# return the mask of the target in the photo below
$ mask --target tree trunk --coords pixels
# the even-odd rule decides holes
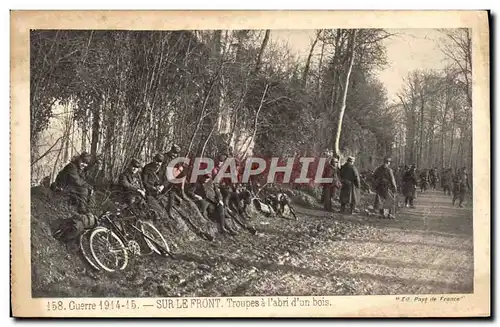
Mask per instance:
[[[92,127],[91,142],[91,146],[90,151],[91,155],[95,156],[97,153],[98,144],[99,140],[100,128],[100,105],[99,105],[94,108],[92,115]]]
[[[261,66],[262,61],[262,57],[269,40],[270,35],[270,31],[268,28],[265,33],[265,35],[259,51],[259,53],[256,62],[254,73],[255,75],[259,73]]]
[[[420,124],[419,122],[420,130],[419,143],[418,162],[418,167],[422,166],[423,142],[424,128],[424,104],[425,102],[423,93],[419,96],[421,97],[420,102]]]
[[[336,155],[339,156],[341,155],[340,150],[340,141],[342,125],[344,114],[345,113],[347,96],[350,77],[354,61],[355,53],[354,49],[355,45],[357,30],[354,29],[351,33],[350,38],[350,45],[349,49],[350,55],[350,60],[348,69],[345,80],[344,87],[344,91],[343,95],[341,108],[340,108],[338,117],[336,134],[335,137],[335,143],[334,147]]]
[[[307,60],[305,66],[302,78],[302,87],[305,88],[307,84],[307,78],[309,73],[311,60],[313,55],[314,49],[317,43],[322,30],[319,30],[317,33],[315,38],[311,46]]]
[[[85,113],[85,118],[83,119],[82,126],[81,146],[81,152],[82,152],[86,151],[87,143],[87,137],[88,132],[87,121],[87,109]]]
[[[322,44],[319,62],[318,67],[317,81],[316,90],[318,96],[319,96],[321,89],[321,77],[323,61],[324,54],[325,42],[322,42]]]

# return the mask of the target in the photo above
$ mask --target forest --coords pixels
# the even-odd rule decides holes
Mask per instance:
[[[298,57],[290,48],[271,40],[272,30],[137,31],[116,30],[32,30],[30,37],[30,99],[31,183],[36,186],[44,177],[53,181],[59,170],[76,154],[86,151],[102,159],[102,181],[115,181],[130,159],[138,158],[147,164],[156,153],[166,152],[173,143],[181,145],[183,156],[214,156],[223,142],[231,144],[234,157],[244,158],[249,155],[270,156],[319,156],[328,148],[342,156],[353,155],[360,170],[375,168],[384,156],[391,155],[396,165],[415,164],[419,167],[457,168],[465,166],[472,172],[472,72],[471,35],[468,29],[441,30],[440,48],[448,61],[442,70],[413,70],[403,81],[397,102],[389,101],[385,85],[377,78],[380,71],[390,65],[384,41],[398,35],[384,29],[325,29],[315,30],[305,58]]]

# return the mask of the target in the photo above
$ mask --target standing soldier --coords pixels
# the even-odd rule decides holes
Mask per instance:
[[[88,203],[93,192],[93,188],[85,179],[85,171],[87,167],[91,162],[91,154],[84,152],[78,156],[74,157],[58,174],[52,188],[67,192],[69,196],[69,201],[71,205],[75,206],[78,213],[84,214],[88,214]]]
[[[436,188],[437,183],[438,181],[437,170],[434,166],[434,168],[431,168],[429,172],[430,184],[430,185],[434,191]]]
[[[360,177],[358,172],[354,165],[355,157],[349,156],[345,164],[340,168],[341,189],[340,194],[341,212],[345,212],[345,208],[349,203],[350,209],[349,213],[352,214],[355,208],[359,198]]]
[[[453,177],[452,170],[453,169],[449,168],[442,174],[441,183],[441,184],[443,188],[443,192],[449,196],[451,195],[451,186]]]
[[[405,197],[405,205],[406,207],[411,206],[409,207],[414,208],[414,200],[416,195],[417,183],[416,166],[413,164],[405,173],[403,176],[403,194]]]
[[[329,162],[325,168],[324,178],[331,178],[334,180],[330,183],[323,185],[323,191],[324,197],[323,202],[325,210],[329,212],[333,212],[332,203],[332,196],[336,195],[336,191],[340,186],[339,166],[338,168],[339,161],[337,157],[333,157]]]
[[[427,189],[429,185],[429,173],[427,169],[423,169],[419,176],[420,178],[420,184],[421,192],[424,193]]]
[[[466,192],[470,189],[470,186],[467,173],[467,170],[464,166],[463,168],[459,170],[456,174],[453,179],[453,199],[452,204],[455,205],[455,202],[458,198],[459,202],[459,207],[463,209],[463,200],[464,202]]]
[[[389,167],[391,163],[391,157],[386,157],[383,164],[377,168],[374,172],[374,182],[376,194],[374,206],[375,209],[379,209],[380,214],[379,218],[382,219],[386,218],[393,219],[395,218],[393,211],[394,206],[397,187],[394,175],[392,169]],[[388,207],[388,217],[385,216],[385,207]]]
[[[130,162],[127,168],[119,177],[118,184],[120,188],[123,202],[130,206],[138,203],[141,199],[141,198],[145,199],[146,195],[146,191],[144,189],[140,175],[138,173],[141,167],[140,161],[134,158]]]

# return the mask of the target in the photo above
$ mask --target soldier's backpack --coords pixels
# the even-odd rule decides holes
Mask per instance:
[[[64,219],[57,224],[52,234],[54,238],[60,241],[65,242],[69,242],[77,239],[86,229],[90,229],[95,227],[97,223],[96,217],[90,213],[88,214],[78,214],[70,218]]]

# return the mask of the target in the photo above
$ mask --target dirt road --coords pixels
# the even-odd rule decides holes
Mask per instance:
[[[325,240],[314,246],[303,251],[296,260],[295,266],[307,266],[307,269],[288,269],[288,273],[279,275],[260,286],[262,293],[268,287],[280,287],[294,293],[306,293],[308,288],[314,293],[337,294],[338,279],[351,280],[350,287],[347,291],[352,294],[467,293],[473,291],[473,251],[472,228],[472,207],[460,208],[452,206],[450,197],[434,190],[423,194],[419,193],[415,208],[401,208],[397,214],[397,220],[379,220],[374,217],[352,216],[336,216],[335,220],[352,220],[364,224],[375,226],[376,232],[360,237]],[[311,210],[301,211],[305,214],[311,214]]]

